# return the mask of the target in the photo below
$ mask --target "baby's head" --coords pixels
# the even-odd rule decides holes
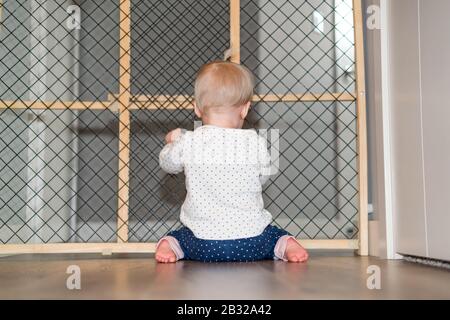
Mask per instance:
[[[229,62],[218,61],[209,63],[200,68],[195,83],[195,111],[198,117],[202,118],[204,123],[209,124],[218,124],[214,122],[221,122],[219,125],[241,127],[248,112],[253,95],[254,84],[253,75],[245,66]]]

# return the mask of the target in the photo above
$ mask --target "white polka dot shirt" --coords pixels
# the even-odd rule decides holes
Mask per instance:
[[[262,186],[268,179],[270,172],[270,156],[267,149],[266,139],[258,135],[255,130],[221,128],[209,125],[204,125],[192,131],[187,131],[171,143],[166,145],[161,152],[159,158],[161,168],[168,173],[175,174],[185,171],[187,194],[181,209],[180,218],[182,223],[191,230],[197,238],[212,240],[240,239],[260,235],[272,220],[271,214],[265,210],[262,195]]]

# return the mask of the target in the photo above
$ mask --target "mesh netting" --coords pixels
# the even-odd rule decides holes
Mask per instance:
[[[180,225],[177,217],[185,194],[184,177],[165,174],[159,167],[158,160],[165,133],[177,126],[192,130],[196,119],[192,109],[193,85],[195,74],[201,65],[212,60],[222,59],[230,43],[230,1],[184,0],[180,1],[132,0],[130,17],[120,11],[119,1],[84,0],[4,0],[1,9],[0,44],[0,243],[16,243],[154,241]],[[278,130],[271,142],[279,154],[279,171],[265,188],[264,199],[277,224],[300,238],[317,239],[352,239],[357,237],[358,208],[354,55],[353,14],[350,0],[265,0],[251,1],[241,0],[241,61],[253,71],[257,80],[255,101],[245,127]],[[120,111],[118,107],[121,51],[120,21],[131,18],[131,62],[130,105],[130,143],[119,130]],[[130,149],[129,168],[128,239],[117,239],[120,140]]]

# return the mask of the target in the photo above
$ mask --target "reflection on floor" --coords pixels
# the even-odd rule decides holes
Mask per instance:
[[[157,264],[151,256],[133,255],[116,255],[112,257],[104,257],[97,255],[30,255],[0,258],[0,299],[18,298],[99,299],[340,299],[377,299],[450,298],[450,271],[399,261],[388,261],[371,258],[362,258],[347,254],[313,253],[308,264],[292,264],[280,262],[268,261],[253,263],[239,263],[205,264],[193,262],[180,262],[176,264],[166,265]],[[81,290],[67,290],[66,281],[69,276],[66,272],[70,265],[79,266],[81,271]],[[372,265],[379,266],[381,271],[381,290],[371,290],[367,289],[367,268]]]

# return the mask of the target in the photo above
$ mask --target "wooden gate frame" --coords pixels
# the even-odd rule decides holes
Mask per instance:
[[[0,244],[0,254],[69,253],[100,253],[106,255],[117,253],[155,253],[156,243],[128,243],[130,143],[130,111],[140,109],[140,102],[146,102],[144,107],[150,110],[163,107],[175,110],[174,101],[180,101],[185,109],[193,108],[191,97],[183,96],[143,96],[133,97],[133,104],[130,90],[131,84],[131,0],[120,0],[120,38],[119,43],[120,49],[119,96],[110,95],[109,101],[91,102],[76,102],[0,101],[0,109],[27,109],[82,110],[86,109],[99,110],[107,109],[119,113],[119,146],[117,236],[117,243],[54,243],[32,244]],[[368,255],[368,201],[366,109],[363,29],[362,0],[353,0],[353,8],[355,41],[356,91],[353,95],[348,93],[320,94],[310,93],[302,94],[270,95],[255,95],[253,101],[258,102],[280,102],[349,101],[356,101],[357,123],[357,132],[359,216],[359,228],[358,239],[328,240],[301,239],[301,243],[308,249],[345,249],[356,250],[359,255],[364,256]],[[230,60],[236,63],[240,63],[240,0],[230,0]],[[150,99],[159,103],[148,103]]]

